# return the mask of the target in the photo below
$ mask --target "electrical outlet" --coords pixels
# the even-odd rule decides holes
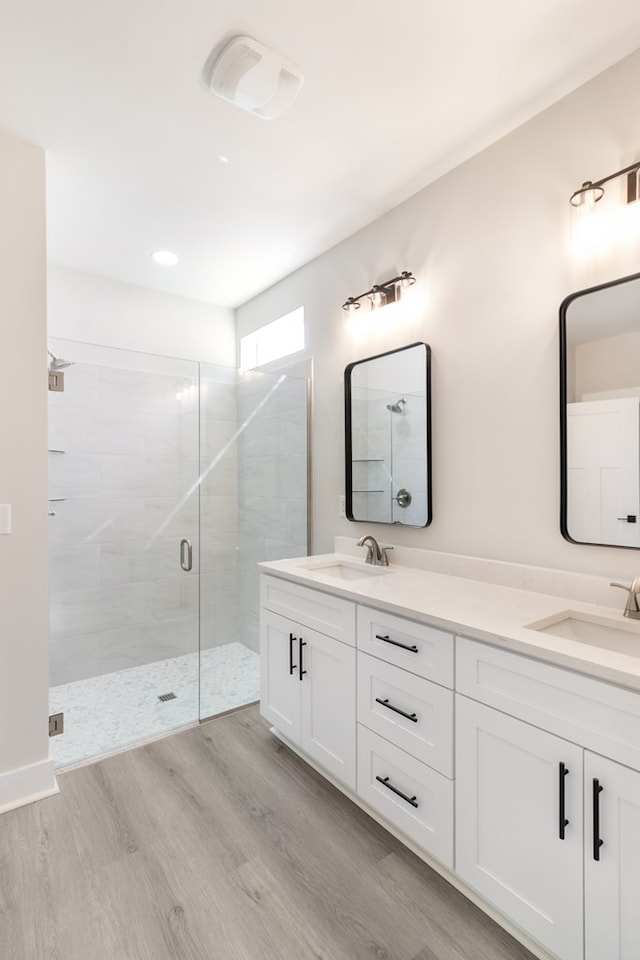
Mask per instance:
[[[339,497],[338,516],[342,518],[346,518],[346,499],[345,495],[340,495]]]

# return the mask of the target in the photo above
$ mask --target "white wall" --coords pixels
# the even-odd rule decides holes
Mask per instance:
[[[47,299],[49,336],[162,355],[231,366],[236,366],[235,316],[233,310],[57,266],[50,265],[48,269],[48,292]]]
[[[633,332],[577,344],[569,354],[568,362],[572,360],[574,365],[574,396],[569,395],[569,399],[582,400],[587,398],[582,395],[639,387],[640,383],[640,332]]]
[[[0,132],[0,326],[3,357],[0,380],[0,503],[12,503],[13,523],[11,536],[0,536],[0,768],[0,811],[56,790],[53,769],[48,759],[49,743],[47,730],[48,702],[47,417],[47,388],[45,287],[45,200],[44,153],[39,149]]]
[[[636,552],[571,545],[559,533],[558,370],[558,307],[567,293],[637,271],[640,247],[621,243],[597,261],[576,258],[570,247],[570,195],[583,180],[600,178],[640,158],[635,93],[640,83],[640,52],[634,54],[366,228],[239,309],[239,336],[303,304],[308,327],[308,349],[314,358],[315,416],[313,443],[314,552],[332,550],[334,535],[358,536],[371,526],[338,519],[338,496],[344,490],[343,371],[348,362],[423,338],[432,348],[433,489],[434,521],[429,528],[414,531],[374,525],[373,532],[385,541],[431,549],[616,576],[637,575],[640,558]],[[406,268],[419,278],[406,300],[374,315],[363,306],[352,324],[340,307],[344,300]]]

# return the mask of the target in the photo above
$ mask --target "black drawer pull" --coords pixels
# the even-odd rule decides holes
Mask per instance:
[[[388,777],[383,778],[379,776],[376,776],[376,780],[382,784],[388,789],[400,797],[413,807],[417,809],[419,805],[415,796],[410,798],[390,783]]]
[[[397,641],[392,640],[388,635],[383,636],[375,634],[376,639],[383,641],[401,648],[411,652],[417,653],[419,652],[417,646],[413,645],[410,646]]]
[[[293,663],[293,645],[297,638],[290,632],[289,639],[289,675],[292,675],[296,667]]]
[[[299,637],[299,680],[302,681],[303,676],[307,673],[306,669],[303,669],[303,648],[308,644]]]
[[[559,762],[559,839],[565,840],[565,829],[569,822],[565,815],[565,778],[568,774],[569,770],[563,762]]]
[[[600,784],[598,779],[594,777],[593,782],[593,857],[594,861],[600,861],[600,848],[604,842],[600,837],[600,815],[599,794],[604,790]]]
[[[409,714],[399,708],[392,705],[386,697],[386,699],[376,698],[376,702],[390,710],[402,716],[411,721],[417,723],[419,719],[415,713]]]

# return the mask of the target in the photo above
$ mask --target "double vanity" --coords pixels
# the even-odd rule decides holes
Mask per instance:
[[[640,625],[603,606],[397,564],[379,567],[345,553],[263,563],[261,582],[261,711],[279,737],[541,957],[562,960],[636,960],[640,955],[640,926],[637,915],[640,892]]]

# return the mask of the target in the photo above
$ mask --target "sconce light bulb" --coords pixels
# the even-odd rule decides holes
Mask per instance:
[[[580,189],[574,192],[570,199],[571,205],[581,209],[585,212],[592,209],[595,205],[604,196],[604,189],[600,186],[594,186],[591,181],[587,181],[582,184]]]
[[[416,279],[410,271],[403,271],[401,275],[400,281],[400,285],[402,289],[406,289],[415,283]]]
[[[381,307],[385,302],[385,294],[383,289],[374,284],[369,295],[373,308]]]
[[[342,305],[342,309],[351,314],[360,308],[361,305],[359,301],[352,297],[349,297],[346,302]]]

